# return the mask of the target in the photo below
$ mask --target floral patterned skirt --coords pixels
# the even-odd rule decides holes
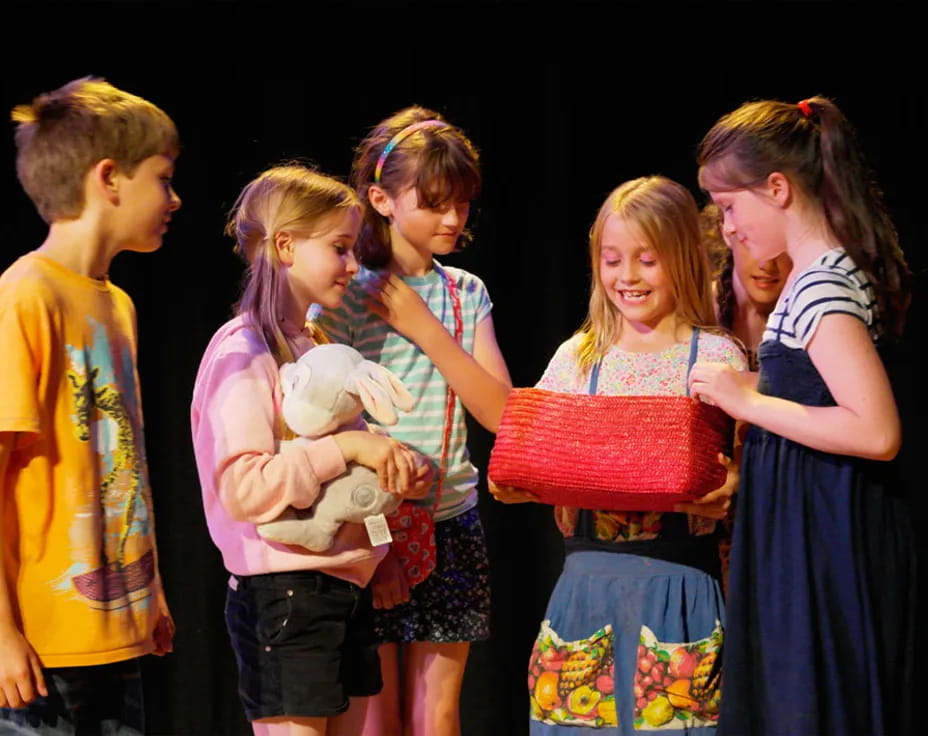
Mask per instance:
[[[445,643],[483,640],[489,637],[490,596],[489,583],[489,565],[484,534],[476,507],[456,517],[435,523],[437,555],[436,568],[423,582],[411,588],[411,599],[406,603],[388,610],[375,610],[375,632],[380,643],[404,643],[418,641]]]
[[[608,734],[627,736],[659,731],[699,735],[715,734],[721,694],[721,649],[724,621],[723,598],[716,578],[702,571],[664,560],[608,551],[574,551],[567,555],[564,570],[555,587],[530,659],[528,680],[531,709],[531,735],[557,735]]]

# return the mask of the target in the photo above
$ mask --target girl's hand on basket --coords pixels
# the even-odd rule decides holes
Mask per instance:
[[[750,372],[736,370],[726,363],[696,362],[691,369],[688,380],[691,394],[719,407],[734,419],[744,419],[744,409],[758,392],[754,387],[756,378]]]
[[[722,519],[726,517],[731,504],[731,498],[737,490],[740,480],[740,476],[738,464],[720,452],[718,458],[720,463],[726,467],[727,475],[725,483],[719,488],[706,494],[702,497],[691,502],[677,504],[674,508],[675,511],[703,516],[716,519]]]
[[[388,610],[409,600],[410,596],[409,587],[399,561],[396,557],[391,547],[376,569],[372,578],[371,583],[373,605],[374,609],[383,609]]]
[[[488,488],[492,495],[499,501],[505,504],[527,503],[532,502],[539,502],[539,498],[534,494],[528,491],[514,488],[510,486],[501,486],[488,479]]]

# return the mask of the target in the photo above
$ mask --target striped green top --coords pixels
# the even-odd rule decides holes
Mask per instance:
[[[309,314],[333,341],[353,346],[367,359],[377,362],[389,369],[402,381],[417,402],[409,414],[402,414],[397,424],[387,428],[390,435],[432,459],[437,469],[440,462],[446,402],[446,381],[429,359],[416,345],[399,334],[366,308],[364,286],[379,274],[362,268],[350,284],[341,307],[336,310],[320,310],[315,305]],[[454,329],[454,311],[444,273],[456,284],[461,306],[463,325],[462,346],[469,354],[473,352],[476,325],[491,314],[492,305],[485,286],[479,278],[461,269],[441,266],[435,261],[435,268],[426,275],[402,278],[418,294],[453,335]],[[434,517],[438,521],[452,518],[475,506],[477,502],[476,486],[478,474],[467,452],[465,414],[461,401],[456,399],[446,472],[439,506]],[[435,485],[420,503],[432,506],[436,489]]]

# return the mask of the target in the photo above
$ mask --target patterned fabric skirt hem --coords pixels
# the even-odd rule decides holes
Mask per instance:
[[[411,599],[406,603],[389,610],[375,610],[375,633],[379,643],[395,643],[424,642],[447,643],[477,641],[489,638],[490,597],[489,582],[489,565],[484,535],[476,506],[457,517],[435,523],[437,555],[436,569],[421,583],[411,589]]]

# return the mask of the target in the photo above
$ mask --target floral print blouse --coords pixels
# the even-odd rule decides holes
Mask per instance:
[[[603,357],[596,394],[622,396],[644,395],[657,396],[686,395],[690,343],[688,339],[659,352],[643,353],[630,352],[614,347]],[[638,511],[593,511],[593,536],[596,540],[615,542],[652,540],[660,537],[664,519],[669,513]],[[578,333],[560,346],[537,384],[537,388],[566,393],[589,393],[589,373],[580,372],[576,358],[582,335]],[[697,361],[728,363],[737,370],[744,370],[748,367],[745,355],[735,342],[727,337],[700,330],[698,338]],[[577,525],[578,508],[558,506],[554,508],[557,526],[565,537],[573,536]],[[688,515],[689,534],[699,535],[713,533],[717,522],[707,517]]]

